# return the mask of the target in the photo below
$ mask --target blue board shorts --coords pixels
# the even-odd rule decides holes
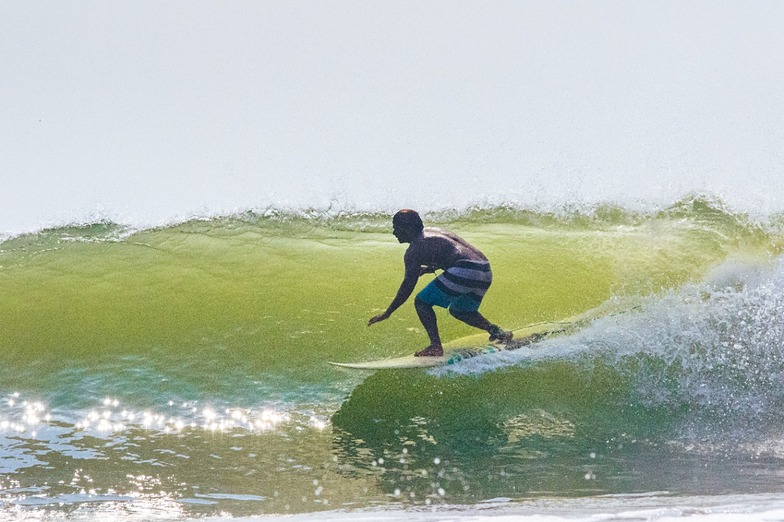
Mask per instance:
[[[489,262],[481,261],[461,260],[438,276],[417,294],[417,298],[427,304],[464,312],[477,312],[484,296],[492,281],[492,273]]]

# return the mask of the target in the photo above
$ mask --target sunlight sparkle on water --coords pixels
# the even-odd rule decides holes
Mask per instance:
[[[293,414],[270,407],[254,408],[201,406],[194,402],[178,402],[170,401],[159,409],[135,410],[122,404],[118,398],[105,398],[95,407],[80,414],[72,425],[78,430],[108,435],[134,428],[139,428],[171,434],[180,433],[186,430],[202,430],[219,433],[241,430],[258,433],[273,431],[289,424],[323,431],[328,425],[328,420],[312,412],[301,412]],[[13,393],[0,400],[0,432],[28,433],[36,438],[38,429],[49,426],[53,419],[47,405],[40,401],[23,400],[18,393]]]
[[[130,427],[139,426],[147,430],[155,430],[167,433],[178,433],[188,429],[201,429],[213,432],[226,432],[238,429],[259,432],[273,430],[292,420],[288,413],[269,408],[258,410],[234,407],[228,407],[220,409],[210,406],[199,407],[194,403],[185,402],[178,404],[170,400],[161,412],[148,409],[143,411],[133,411],[127,408],[121,408],[120,400],[107,398],[103,400],[101,409],[92,409],[75,425],[80,429],[109,433],[122,431]],[[320,430],[326,426],[326,422],[312,415],[307,424]]]
[[[51,416],[46,405],[40,401],[34,401],[20,400],[20,395],[17,391],[8,396],[0,408],[0,432],[9,431],[20,433],[25,433],[29,431],[34,438],[37,435],[36,428],[43,423],[47,423],[51,420]]]

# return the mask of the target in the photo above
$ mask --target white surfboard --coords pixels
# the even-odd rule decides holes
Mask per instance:
[[[354,363],[346,363],[330,362],[329,364],[340,367],[346,368],[371,370],[392,369],[425,368],[454,364],[463,360],[480,355],[502,351],[506,347],[487,344],[489,345],[475,348],[467,348],[445,349],[444,355],[440,356],[422,356],[408,355],[396,358]]]
[[[498,344],[488,343],[486,334],[480,334],[462,338],[446,344],[444,348],[444,356],[416,356],[412,354],[395,358],[353,363],[330,362],[329,364],[344,368],[370,370],[420,368],[425,368],[455,364],[470,358],[498,352],[518,349],[549,336],[565,332],[573,323],[542,323],[515,330],[513,340],[505,344]]]

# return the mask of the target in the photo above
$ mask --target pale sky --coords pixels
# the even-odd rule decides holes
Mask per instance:
[[[743,210],[784,211],[784,2],[776,1],[314,1],[47,1],[5,0],[0,8],[0,235],[81,220],[107,218],[131,224],[155,224],[191,216],[275,206],[329,206],[370,209],[461,207],[476,202],[508,201],[526,205],[606,201],[672,201],[691,191],[711,192]]]

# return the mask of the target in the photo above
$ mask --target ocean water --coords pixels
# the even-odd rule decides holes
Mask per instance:
[[[754,219],[709,196],[688,196],[657,209],[643,211],[612,205],[574,206],[553,212],[513,206],[485,206],[425,213],[426,223],[453,229],[483,250],[493,262],[495,279],[482,307],[487,317],[509,329],[588,313],[593,319],[563,335],[547,338],[517,351],[486,355],[445,369],[367,372],[336,369],[326,362],[367,360],[406,354],[427,344],[410,302],[385,322],[368,329],[367,319],[386,307],[400,284],[404,247],[392,237],[388,213],[270,210],[200,218],[148,229],[97,221],[6,237],[0,244],[0,517],[9,519],[92,518],[131,520],[157,518],[295,516],[318,519],[470,519],[524,516],[590,520],[733,516],[779,519],[784,502],[784,259],[784,221],[779,214]],[[440,312],[439,320],[444,341],[454,341],[477,332]]]
[[[486,518],[548,520],[784,520],[783,370],[784,126],[784,1],[568,0],[248,2],[44,2],[0,2],[0,520],[122,520],[287,517],[297,520],[481,520]],[[481,308],[491,320],[509,328],[560,322],[568,329],[520,350],[476,358],[447,369],[372,373],[336,369],[327,361],[359,361],[410,354],[428,342],[410,302],[372,329],[366,321],[390,304],[401,280],[403,248],[391,234],[390,215],[403,206],[419,209],[429,224],[449,227],[481,248],[493,262],[495,280]],[[477,332],[438,312],[444,341],[465,344]]]

